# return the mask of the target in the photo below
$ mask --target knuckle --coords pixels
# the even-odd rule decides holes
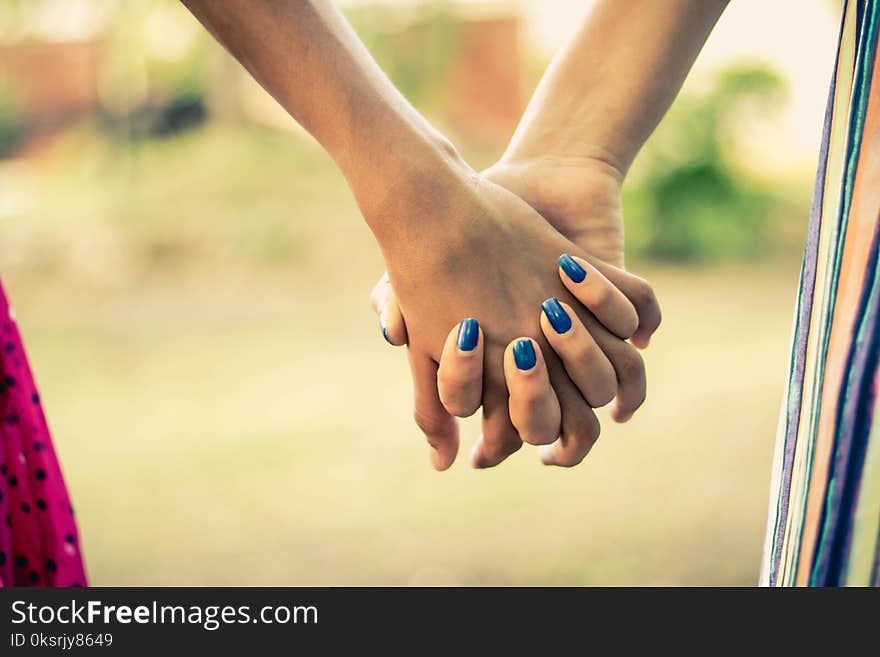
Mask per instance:
[[[448,425],[448,418],[435,411],[426,411],[416,408],[413,414],[413,418],[415,423],[422,432],[427,436],[434,436],[443,433],[446,429]]]
[[[640,354],[633,348],[626,344],[626,348],[615,355],[614,363],[618,378],[620,381],[637,379],[642,377],[644,373],[644,362]]]
[[[495,440],[484,440],[483,448],[484,454],[493,460],[499,460],[503,459],[519,450],[522,446],[523,442],[518,436],[512,435],[505,435]]]
[[[585,446],[592,445],[598,438],[600,434],[600,426],[596,417],[592,414],[580,414],[576,417],[563,422],[563,432],[567,441],[575,443],[576,445]]]
[[[642,278],[637,278],[631,290],[630,299],[633,304],[638,308],[642,310],[652,310],[656,312],[659,318],[659,306],[653,288],[649,282]]]
[[[512,400],[513,404],[521,408],[524,413],[533,413],[538,407],[542,405],[546,396],[546,391],[537,385],[529,385],[519,388],[512,396]]]
[[[595,409],[606,405],[612,401],[616,395],[617,390],[616,381],[609,382],[603,381],[598,383],[595,390],[591,392],[590,399],[590,403]]]
[[[594,285],[590,292],[588,305],[599,309],[607,307],[612,302],[614,295],[610,283],[604,281],[600,284]]]

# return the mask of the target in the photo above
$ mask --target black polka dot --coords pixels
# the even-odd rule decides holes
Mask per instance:
[[[6,475],[7,471],[5,464],[1,464],[3,465],[0,465],[0,475]]]
[[[0,552],[0,567],[2,567],[6,562],[6,556],[5,552],[1,551]]]
[[[29,581],[32,583],[38,583],[40,580],[40,574],[35,571],[31,571],[28,576]]]
[[[38,441],[35,441],[32,446],[34,451],[36,452],[40,452],[45,450],[46,449],[46,445],[42,442]]]
[[[4,496],[3,497],[3,493],[4,492],[0,491],[0,501],[2,501]]]
[[[6,391],[6,386],[4,381],[0,381],[0,395],[4,394]]]
[[[47,510],[47,506],[46,502],[42,499],[38,499],[37,498],[36,503],[37,508],[43,511]]]
[[[76,543],[75,542],[75,538],[74,534],[70,533],[67,533],[65,537],[65,543],[72,544]]]
[[[15,349],[15,344],[12,342],[7,342],[4,346],[4,351],[7,353],[12,353]]]
[[[22,511],[26,513],[30,513],[31,509],[30,504],[26,502],[22,502],[21,507]]]
[[[46,569],[50,572],[56,572],[57,570],[57,565],[55,561],[49,558],[46,562]]]
[[[6,525],[11,526],[11,519],[8,513],[5,517],[5,521]]]
[[[33,404],[38,405],[40,402],[40,397],[38,393],[33,393],[31,400]]]
[[[13,412],[7,415],[5,420],[8,424],[12,425],[19,424],[20,418],[17,412]]]
[[[46,474],[45,470],[41,469],[36,469],[34,473],[36,478],[41,481],[45,480],[46,478]]]
[[[28,564],[28,558],[23,555],[19,555],[14,558],[15,568],[26,568]]]
[[[4,380],[5,384],[10,387],[14,386],[16,384],[16,380],[13,376],[9,375],[7,375]]]
[[[8,483],[11,488],[15,488],[18,484],[18,480],[16,476],[12,475],[11,474],[8,478]]]

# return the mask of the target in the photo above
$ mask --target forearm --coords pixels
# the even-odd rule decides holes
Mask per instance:
[[[400,182],[397,172],[443,168],[455,155],[450,146],[403,97],[380,69],[345,19],[330,0],[183,0],[184,4],[276,100],[323,145],[341,167],[377,236],[390,227],[378,224],[386,213],[371,212],[372,208],[385,206],[389,180]]]
[[[597,0],[578,31],[558,53],[544,75],[504,156],[510,160],[549,156],[605,160],[622,173],[626,171],[639,149],[668,109],[705,41],[729,0]]]

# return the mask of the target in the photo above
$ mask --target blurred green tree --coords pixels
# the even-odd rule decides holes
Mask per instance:
[[[10,84],[0,77],[0,157],[5,156],[17,146],[24,136],[24,123],[20,104]]]
[[[360,37],[382,68],[409,101],[421,108],[441,105],[448,90],[445,83],[459,38],[454,11],[446,0],[431,0],[403,10],[370,4],[348,8],[346,14]]]
[[[646,147],[631,183],[624,189],[624,206],[627,218],[628,248],[637,255],[664,261],[699,262],[741,259],[759,256],[768,249],[768,224],[772,215],[788,202],[767,182],[747,173],[731,155],[743,126],[742,117],[754,116],[753,110],[766,114],[777,108],[787,92],[783,77],[763,65],[748,63],[721,70],[704,93],[684,96],[677,101]]]

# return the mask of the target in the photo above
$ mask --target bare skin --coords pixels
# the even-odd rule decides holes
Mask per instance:
[[[644,349],[660,322],[659,308],[648,283],[624,273],[624,238],[621,187],[631,162],[674,98],[703,43],[727,4],[727,0],[642,0],[626,3],[609,0],[597,0],[580,28],[557,55],[540,82],[503,157],[483,175],[516,194],[592,258],[590,262],[627,297],[638,314],[638,328],[631,337],[632,344]],[[542,312],[541,326],[574,381],[590,381],[606,365],[591,351],[589,337],[602,348],[616,371],[618,389],[611,416],[619,422],[629,419],[644,399],[644,373],[641,363],[624,352],[619,361],[606,349],[609,345],[588,322],[586,332],[572,316],[572,330],[563,337],[555,333]],[[510,392],[509,411],[517,428],[539,426],[541,421],[532,415],[543,412],[553,415],[552,406],[533,403],[545,395],[546,384],[540,375],[526,378],[514,367],[505,367]],[[408,330],[396,305],[396,294],[384,276],[373,290],[372,300],[392,344],[404,344]],[[444,351],[441,367],[450,382],[459,381],[458,368],[468,370],[463,388],[474,386],[477,367],[454,350]],[[541,451],[545,464],[574,465],[587,453],[561,441]],[[444,398],[456,398],[466,393],[451,389],[443,391]],[[595,307],[595,300],[578,296],[587,309]],[[559,275],[570,291],[575,292],[563,272]],[[581,314],[563,304],[569,315]],[[606,327],[616,319],[603,317]],[[620,305],[611,312],[627,313]],[[458,414],[447,406],[447,413]]]
[[[561,434],[569,444],[592,444],[599,432],[595,415],[543,337],[535,310],[547,296],[557,296],[571,305],[608,353],[632,348],[593,319],[562,284],[552,263],[564,251],[588,257],[520,198],[470,169],[451,145],[417,113],[386,78],[334,5],[326,0],[231,0],[221,3],[204,0],[184,0],[193,13],[251,73],[331,154],[341,169],[385,257],[390,279],[396,286],[401,315],[409,325],[410,359],[413,371],[416,420],[433,447],[432,460],[439,470],[449,466],[457,453],[458,437],[454,419],[444,412],[437,388],[437,368],[449,327],[465,315],[479,315],[484,326],[483,437],[473,462],[480,467],[495,465],[523,444],[509,417],[503,363],[505,345],[515,336],[530,335],[547,354],[548,379],[561,411],[558,427],[533,439],[548,443]],[[642,371],[640,362],[625,368]],[[608,359],[622,361],[623,356],[610,354]]]
[[[459,316],[477,316],[483,329],[485,374],[482,385],[483,433],[474,457],[475,465],[485,467],[495,465],[522,446],[522,439],[509,417],[507,388],[503,370],[503,355],[507,344],[518,336],[532,336],[545,354],[549,383],[561,409],[560,424],[524,438],[538,444],[552,443],[561,435],[570,449],[585,452],[598,436],[598,421],[571,376],[570,370],[554,356],[542,334],[537,309],[549,293],[568,303],[595,339],[616,361],[637,374],[635,397],[644,396],[644,376],[638,381],[641,362],[635,350],[596,320],[564,285],[553,262],[563,252],[587,258],[587,254],[554,229],[520,198],[472,171],[468,190],[456,186],[452,198],[441,203],[442,220],[418,228],[418,239],[443,243],[443,249],[426,251],[392,248],[388,258],[390,279],[394,284],[401,315],[408,327],[410,359],[416,379],[416,419],[435,451],[432,459],[438,470],[449,466],[457,453],[458,435],[454,419],[443,409],[437,384],[437,369],[449,328]],[[638,324],[634,308],[607,280],[602,287],[612,293],[631,320],[618,328],[626,335],[632,334]],[[420,203],[419,212],[428,217],[437,212],[436,196],[424,204],[424,189],[415,189],[416,199],[403,201],[406,209]],[[617,389],[614,370],[609,363],[603,376],[613,391],[603,400],[607,402]],[[403,243],[415,239],[407,232],[394,236]],[[591,284],[602,276],[595,270]]]
[[[628,331],[634,343],[645,346],[660,322],[660,310],[650,285],[645,281],[587,253],[601,250],[607,258],[621,263],[623,242],[614,237],[616,231],[622,232],[622,217],[620,211],[620,186],[603,165],[574,170],[580,175],[571,175],[571,195],[559,196],[544,202],[541,185],[533,186],[520,167],[510,168],[497,165],[484,172],[484,177],[504,182],[505,187],[548,213],[544,217],[551,223],[561,218],[579,228],[586,224],[590,229],[576,232],[577,238],[568,252],[585,257],[584,267],[591,270],[584,282],[605,297],[616,295],[625,303],[614,303],[603,327],[595,317],[597,296],[573,302],[573,294],[559,296],[561,302],[569,304],[577,338],[564,341],[566,346],[576,341],[575,347],[558,354],[570,381],[587,380],[599,388],[610,385],[615,401],[611,417],[620,422],[627,421],[645,400],[646,388],[643,361],[635,349],[605,327],[622,317],[630,317],[636,332]],[[514,428],[547,424],[543,420],[531,418],[545,406],[535,401],[534,396],[547,397],[550,390],[536,391],[532,382],[540,377],[530,377],[527,385],[520,385],[521,372],[508,366],[504,372],[509,393],[508,415],[523,419]],[[540,451],[545,464],[572,466],[582,461],[598,437],[599,425],[592,413],[577,419],[591,427],[586,439],[561,433],[559,439]],[[405,345],[411,328],[398,307],[398,296],[387,276],[383,276],[374,289],[372,296],[374,307],[380,315],[389,343]],[[445,350],[439,366],[446,369],[450,383],[443,392],[451,398],[474,396],[469,390],[454,390],[455,382],[469,379],[468,389],[475,387],[473,369],[479,369],[471,355]],[[460,409],[442,404],[438,396],[428,408],[432,416],[420,420],[434,427],[444,427],[444,435],[457,435],[453,416],[468,417],[476,408]],[[477,467],[488,467],[501,461],[495,451],[486,459],[485,433],[472,452],[472,463]],[[540,298],[527,309],[539,327],[545,323],[539,304],[545,299]],[[561,276],[554,262],[561,253],[549,253],[556,280],[573,285],[567,277]],[[510,437],[504,457],[517,450],[522,443]],[[588,176],[595,176],[595,193],[584,195]],[[475,316],[484,327],[489,320],[474,311],[458,317]],[[546,338],[537,342],[544,354],[551,354]],[[610,400],[594,397],[592,407],[599,407]],[[435,466],[445,466],[452,461],[431,459]],[[583,399],[591,394],[575,384],[578,393]],[[541,179],[555,178],[535,168]],[[561,207],[567,214],[549,214],[549,210],[558,212]],[[523,331],[513,338],[534,335]],[[572,208],[584,211],[574,215]],[[562,186],[554,186],[557,195]],[[450,439],[446,444],[458,444]]]

